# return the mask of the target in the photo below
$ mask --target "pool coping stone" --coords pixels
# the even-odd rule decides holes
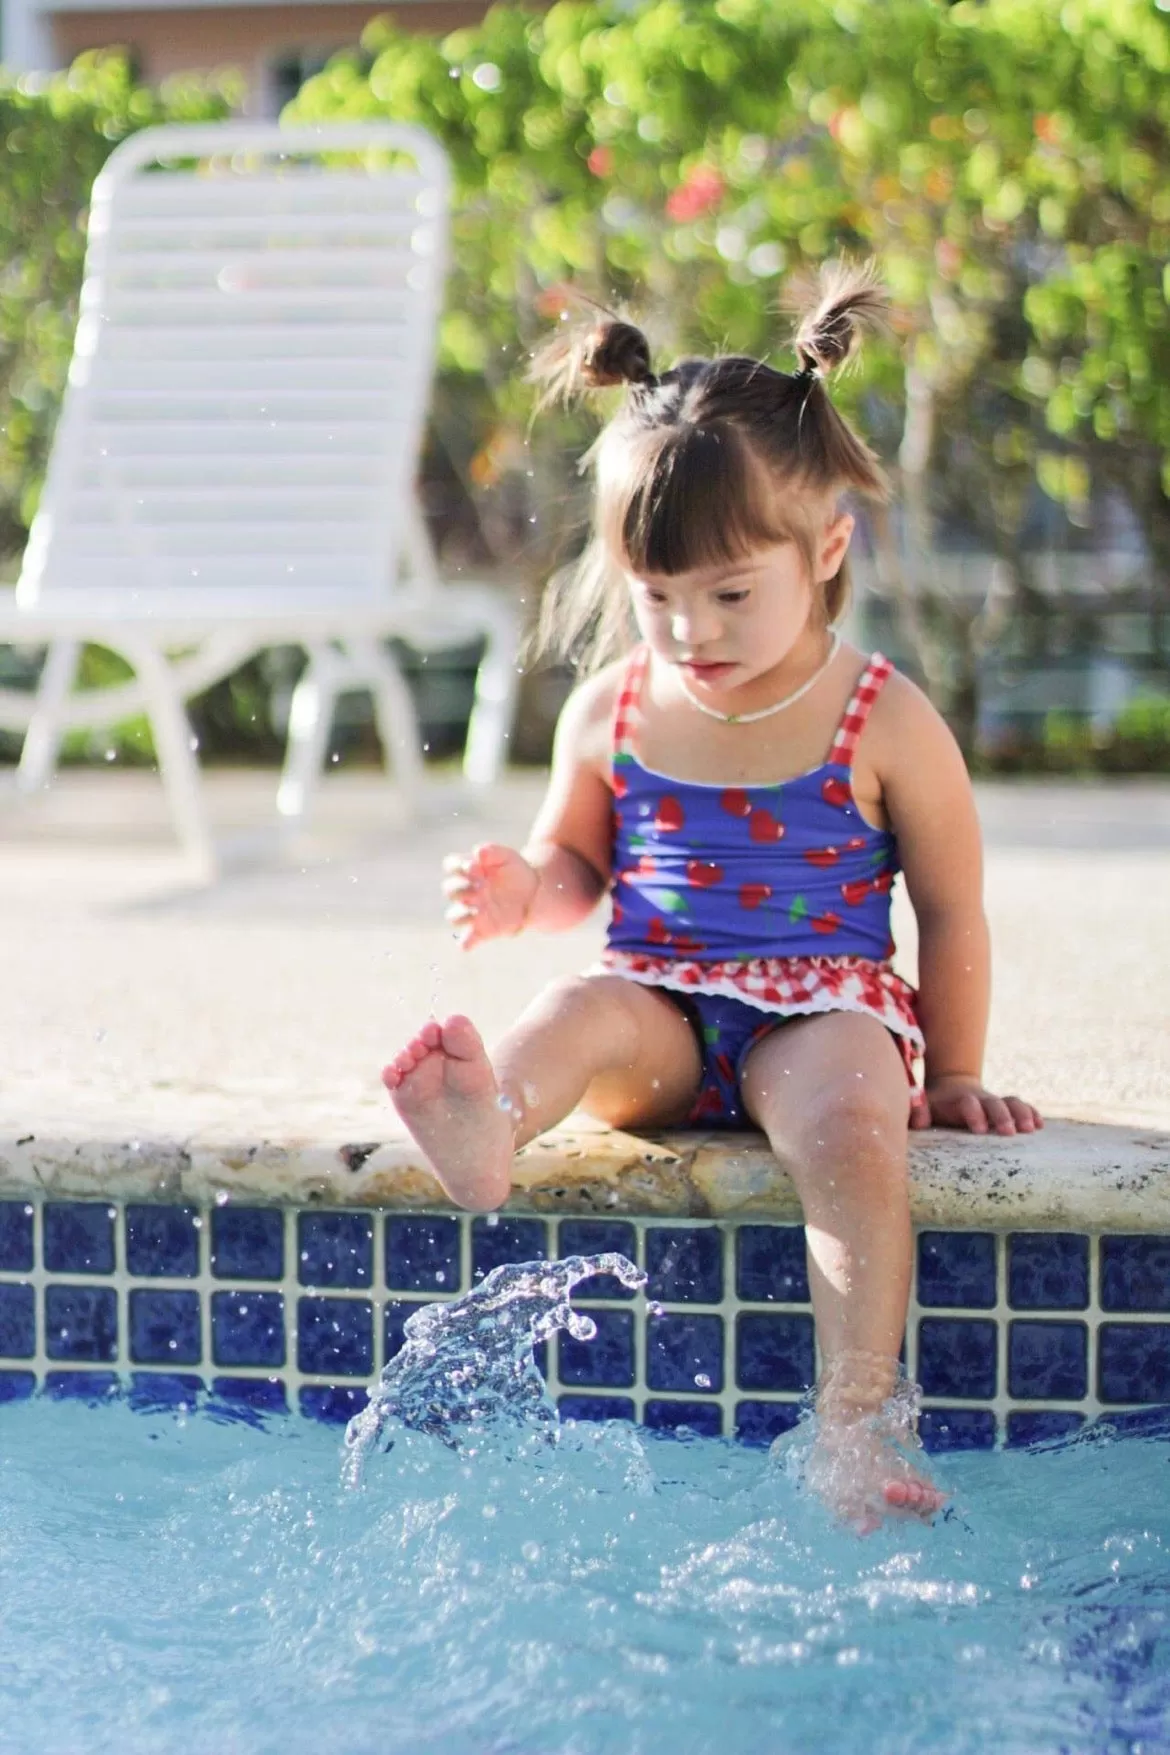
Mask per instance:
[[[0,1199],[40,1196],[213,1204],[226,1200],[286,1206],[379,1207],[402,1212],[452,1209],[410,1138],[349,1142],[317,1138],[248,1141],[207,1134],[188,1139],[72,1137],[28,1134],[0,1139]],[[1170,1232],[1170,1132],[1056,1119],[1035,1135],[1001,1138],[932,1130],[910,1136],[911,1210],[915,1224],[951,1229]],[[696,1130],[635,1136],[576,1117],[518,1154],[507,1211],[576,1215],[799,1220],[800,1208],[791,1179],[759,1134]]]

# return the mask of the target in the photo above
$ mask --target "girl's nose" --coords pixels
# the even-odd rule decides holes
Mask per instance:
[[[671,619],[671,637],[676,644],[685,650],[694,649],[717,636],[718,630],[716,623],[717,619],[711,612],[703,607],[696,606],[684,611],[676,612]]]

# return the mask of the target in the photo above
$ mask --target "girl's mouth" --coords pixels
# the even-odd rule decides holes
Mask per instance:
[[[727,661],[704,662],[700,661],[682,661],[679,668],[696,681],[710,682],[719,680],[731,674],[737,667],[734,663]]]

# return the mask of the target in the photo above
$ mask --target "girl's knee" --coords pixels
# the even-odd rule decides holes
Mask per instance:
[[[909,1114],[909,1089],[890,1090],[884,1082],[851,1076],[812,1092],[798,1119],[797,1126],[803,1151],[812,1156],[834,1155],[845,1159],[860,1154],[871,1159],[878,1155],[904,1168],[907,1156],[907,1129]]]

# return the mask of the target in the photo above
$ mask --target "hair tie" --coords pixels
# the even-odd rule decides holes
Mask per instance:
[[[822,379],[824,374],[820,366],[811,361],[806,361],[794,375],[795,382],[814,383]]]

